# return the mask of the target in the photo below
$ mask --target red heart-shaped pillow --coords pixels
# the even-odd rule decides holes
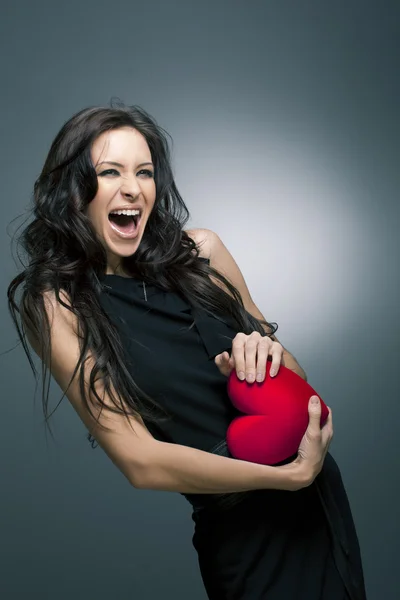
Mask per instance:
[[[239,380],[234,369],[229,375],[227,387],[228,395],[233,405],[245,415],[234,418],[227,431],[226,439],[228,448],[233,457],[240,459],[267,465],[275,465],[297,454],[300,443],[309,423],[308,404],[311,395],[318,395],[310,385],[294,372],[281,365],[277,375],[271,379],[269,372],[272,364],[268,360],[264,382],[248,384],[246,380]],[[320,397],[322,410],[320,424],[322,428],[329,414],[328,408]]]

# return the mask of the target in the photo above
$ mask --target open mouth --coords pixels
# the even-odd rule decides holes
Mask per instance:
[[[121,215],[110,213],[108,217],[112,229],[124,237],[134,237],[138,232],[140,222],[141,218],[141,214],[131,215]]]

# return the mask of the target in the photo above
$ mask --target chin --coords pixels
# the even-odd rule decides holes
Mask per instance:
[[[141,241],[143,233],[137,237],[131,240],[124,240],[122,239],[117,242],[108,238],[106,242],[106,247],[108,252],[113,255],[123,258],[131,256],[136,252]]]

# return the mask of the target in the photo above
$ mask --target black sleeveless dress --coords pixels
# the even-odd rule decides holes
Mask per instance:
[[[359,545],[350,508],[339,470],[332,456],[328,453],[321,472],[311,486],[295,492],[279,490],[258,490],[233,494],[185,494],[193,507],[194,533],[192,542],[197,552],[202,577],[209,599],[217,600],[366,600]],[[215,355],[231,348],[232,340],[238,332],[231,320],[220,321],[201,310],[195,309],[181,296],[135,279],[105,274],[101,279],[103,290],[100,300],[104,311],[118,328],[123,344],[127,366],[139,387],[149,394],[172,414],[170,420],[160,425],[145,423],[156,439],[230,456],[224,440],[229,423],[238,413],[229,400],[226,389],[227,379],[219,371],[214,362]]]

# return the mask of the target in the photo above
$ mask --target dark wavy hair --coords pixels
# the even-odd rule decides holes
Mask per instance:
[[[107,107],[90,107],[80,111],[65,123],[52,143],[43,168],[34,185],[32,206],[33,220],[23,229],[18,241],[28,258],[23,270],[12,280],[7,290],[8,305],[13,321],[37,382],[37,375],[25,338],[27,325],[39,342],[42,361],[42,404],[46,425],[52,413],[48,416],[48,386],[46,395],[46,365],[51,355],[50,328],[43,297],[43,292],[52,291],[59,303],[75,314],[78,319],[80,356],[70,382],[79,370],[79,385],[84,404],[94,419],[89,400],[103,409],[129,416],[139,416],[149,424],[168,418],[166,411],[137,385],[124,364],[124,352],[118,331],[102,308],[99,299],[102,290],[101,275],[106,272],[107,263],[106,252],[85,212],[86,208],[95,196],[98,188],[97,176],[91,157],[91,146],[101,133],[128,126],[136,129],[146,138],[155,168],[156,199],[139,246],[133,255],[121,258],[121,265],[126,272],[147,282],[183,295],[191,305],[204,309],[220,320],[228,315],[245,334],[255,331],[266,336],[262,323],[269,327],[272,336],[277,329],[277,325],[256,319],[245,310],[240,293],[225,277],[209,265],[198,259],[199,251],[195,242],[182,230],[190,215],[174,181],[171,165],[167,134],[146,111],[137,106],[126,106],[119,101]],[[88,399],[85,392],[84,363],[90,351],[95,364],[91,372]],[[106,405],[96,391],[94,384],[100,376],[113,406]],[[211,274],[226,287],[229,293],[209,279]],[[60,297],[60,292],[66,291],[70,300],[70,306]],[[17,290],[23,283],[21,299],[16,301]],[[118,398],[113,395],[111,381]],[[98,422],[103,429],[109,429]]]

